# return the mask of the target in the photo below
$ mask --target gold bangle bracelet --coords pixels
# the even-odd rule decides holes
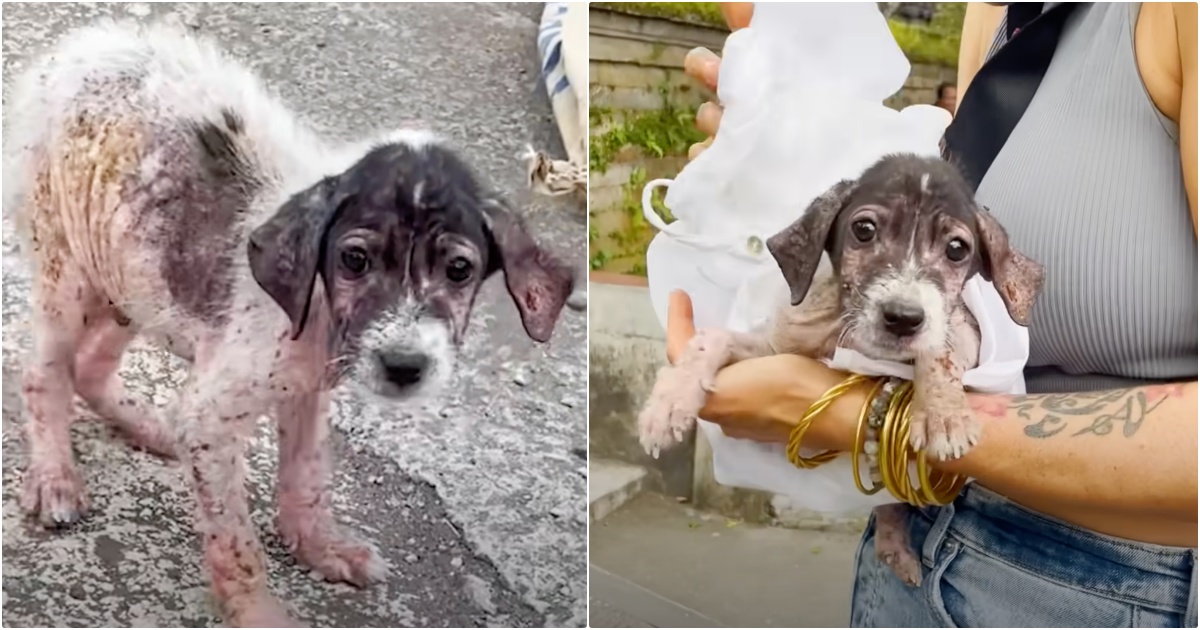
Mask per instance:
[[[860,492],[866,495],[874,495],[882,489],[882,485],[874,485],[868,489],[862,481],[860,471],[860,460],[864,443],[863,429],[868,422],[869,413],[873,402],[888,380],[882,378],[877,381],[868,394],[860,411],[858,424],[856,429],[854,442],[852,448],[852,472],[855,485]]]
[[[879,466],[884,485],[893,496],[906,503],[915,504],[916,497],[908,478],[908,470],[907,459],[902,440],[906,441],[908,430],[905,411],[912,396],[912,382],[906,382],[897,388],[897,392],[890,402],[880,430]]]
[[[954,500],[965,483],[965,477],[931,469],[923,451],[912,453],[910,437],[911,406],[913,398],[912,384],[907,382],[890,403],[880,434],[880,467],[887,489],[900,500],[919,507],[931,505],[944,505]],[[918,483],[915,489],[909,477],[909,458],[916,458]]]
[[[790,433],[786,451],[789,461],[798,468],[811,469],[833,460],[839,455],[840,451],[828,450],[809,458],[800,457],[800,451],[803,435],[811,425],[814,419],[839,397],[857,385],[870,379],[861,375],[855,374],[848,377],[840,383],[832,387],[813,403]]]

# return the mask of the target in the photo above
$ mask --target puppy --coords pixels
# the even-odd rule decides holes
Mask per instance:
[[[707,328],[698,332],[675,365],[664,367],[639,418],[640,441],[651,454],[681,440],[692,427],[719,370],[730,363],[770,354],[791,353],[829,360],[838,346],[858,351],[869,358],[914,363],[914,399],[911,423],[911,445],[940,460],[959,458],[977,443],[982,429],[970,409],[962,383],[963,373],[978,363],[979,335],[977,323],[961,301],[963,284],[977,273],[994,283],[1012,319],[1025,327],[1044,279],[1041,266],[1010,247],[1005,230],[988,212],[975,204],[971,190],[953,166],[939,159],[894,154],[881,159],[854,181],[841,181],[815,200],[800,219],[766,242],[790,288],[790,299],[763,329],[744,334]],[[896,504],[877,509],[876,553],[908,584],[920,583],[920,565],[909,547],[902,506]],[[831,264],[818,271],[824,252]]]
[[[35,272],[32,300],[35,344],[23,378],[28,459],[20,503],[27,512],[51,527],[74,523],[89,506],[68,438],[73,393],[142,448],[180,458],[196,499],[196,524],[213,593],[231,625],[273,627],[296,624],[267,589],[262,548],[252,526],[244,486],[244,440],[262,414],[277,421],[280,448],[277,527],[296,557],[329,579],[362,586],[383,576],[387,567],[371,545],[342,530],[330,509],[329,390],[348,381],[394,400],[430,391],[448,378],[482,282],[501,271],[530,338],[546,342],[574,282],[566,266],[537,244],[505,201],[482,185],[464,161],[429,132],[401,131],[373,141],[343,147],[324,141],[302,124],[245,67],[208,44],[174,28],[105,24],[73,33],[20,78],[14,90],[5,146],[5,211],[15,213]],[[136,335],[144,335],[191,362],[191,373],[164,424],[147,403],[128,396],[116,372],[123,352]]]

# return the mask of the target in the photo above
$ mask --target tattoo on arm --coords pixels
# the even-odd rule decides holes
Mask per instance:
[[[980,414],[1001,419],[1011,410],[1026,423],[1024,434],[1032,438],[1050,438],[1065,432],[1070,436],[1092,435],[1097,436],[1108,435],[1118,428],[1126,438],[1134,436],[1149,415],[1165,401],[1182,395],[1183,387],[1180,383],[1091,392],[1015,396],[1011,398],[990,397],[979,404],[976,409]]]

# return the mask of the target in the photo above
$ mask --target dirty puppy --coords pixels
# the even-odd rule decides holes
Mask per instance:
[[[1042,266],[1010,247],[1006,232],[985,208],[978,207],[966,182],[951,164],[938,159],[892,154],[867,169],[859,179],[839,182],[813,202],[799,219],[766,243],[790,289],[790,298],[762,329],[743,334],[711,328],[698,332],[674,366],[663,367],[638,422],[642,445],[652,454],[679,441],[693,427],[717,372],[730,363],[760,356],[789,353],[830,360],[838,346],[855,350],[871,359],[914,363],[915,393],[910,428],[911,446],[940,461],[960,457],[979,441],[981,429],[968,404],[962,382],[964,372],[978,364],[979,327],[960,297],[965,283],[977,273],[995,285],[1013,321],[1026,326],[1043,281]],[[920,583],[920,563],[909,546],[902,505],[892,504],[876,508],[876,553],[900,578],[913,585]]]
[[[326,142],[298,121],[246,67],[180,30],[108,23],[74,32],[17,80],[10,106],[4,156],[4,208],[17,222],[34,270],[32,298],[34,348],[23,375],[28,455],[20,505],[48,526],[68,525],[84,513],[88,504],[69,440],[73,393],[141,448],[180,459],[196,500],[196,523],[213,592],[230,625],[265,627],[295,625],[286,607],[267,590],[262,550],[251,523],[244,483],[243,446],[258,417],[271,416],[279,429],[278,530],[296,558],[331,580],[363,585],[383,577],[387,567],[372,546],[340,528],[330,509],[329,391],[341,382],[358,384],[389,400],[427,394],[448,379],[480,285],[501,271],[529,337],[546,342],[573,286],[572,273],[531,237],[513,209],[478,181],[464,161],[430,132],[407,130],[349,146]],[[191,362],[191,371],[164,423],[150,405],[127,394],[117,371],[124,349],[141,334]]]

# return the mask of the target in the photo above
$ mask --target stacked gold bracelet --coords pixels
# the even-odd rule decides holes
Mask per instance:
[[[800,455],[800,450],[803,436],[807,431],[816,417],[838,398],[857,385],[870,379],[860,375],[851,375],[841,383],[833,387],[811,404],[807,411],[791,432],[787,446],[787,455],[790,462],[798,468],[811,469],[833,460],[841,453],[833,450],[823,452],[810,458],[805,458]]]
[[[885,379],[875,379],[861,410],[851,453],[854,482],[859,491],[865,494],[873,494],[884,488],[899,500],[915,506],[944,505],[952,501],[959,493],[966,481],[966,477],[930,469],[923,451],[913,453],[909,437],[913,391],[911,383],[905,382],[894,388],[888,395],[885,412],[878,431],[878,463],[882,486],[874,484],[868,488],[862,481],[860,470],[867,422],[873,402],[884,390]],[[791,433],[787,447],[788,459],[797,467],[808,469],[814,468],[836,458],[840,453],[836,451],[826,451],[810,458],[800,457],[800,448],[803,436],[817,416],[838,398],[857,385],[872,380],[860,375],[852,375],[828,391],[814,402]],[[910,478],[909,463],[914,458],[917,464],[917,484],[915,488]]]

